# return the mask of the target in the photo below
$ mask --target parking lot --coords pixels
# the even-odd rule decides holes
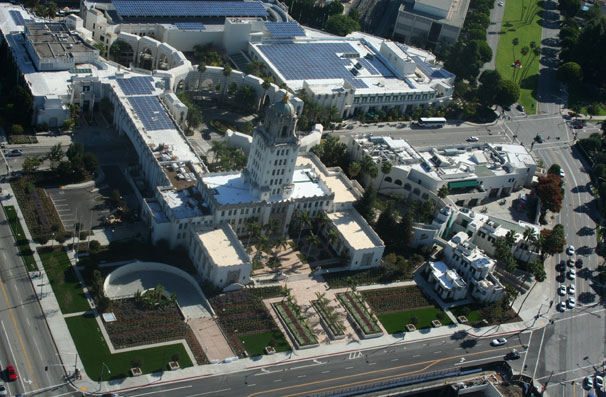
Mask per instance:
[[[73,189],[66,189],[62,187],[57,188],[47,189],[47,191],[56,208],[62,223],[66,230],[73,230],[75,223],[81,223],[84,229],[92,230],[90,229],[101,227],[104,219],[109,212],[109,208],[106,204],[101,194],[93,187]]]

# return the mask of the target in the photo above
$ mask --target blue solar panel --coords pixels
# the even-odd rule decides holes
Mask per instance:
[[[23,26],[25,21],[22,15],[19,11],[14,10],[10,10],[9,13],[13,20],[15,24],[19,26]]]
[[[344,79],[351,83],[355,88],[369,88],[362,80],[356,78],[346,67],[352,65],[352,60],[341,58],[338,54],[345,53],[349,54],[357,52],[351,44],[347,43],[272,43],[258,46],[263,53],[287,80],[322,79]]]
[[[154,87],[151,83],[151,78],[147,77],[133,77],[126,79],[116,79],[119,85],[125,95],[149,95],[154,91]]]
[[[265,26],[273,38],[285,38],[290,37],[305,36],[304,30],[295,22],[266,22]]]
[[[175,25],[179,30],[196,31],[202,31],[206,29],[204,25],[201,23],[197,23],[194,22],[190,23],[175,23]]]
[[[112,0],[118,14],[122,17],[197,17],[201,16],[216,17],[264,17],[269,15],[261,2],[225,1],[203,1],[181,0],[153,1],[147,0]]]
[[[378,75],[380,74],[376,68],[366,59],[361,58],[359,61],[372,75]]]
[[[146,129],[151,131],[155,130],[176,129],[174,124],[167,112],[156,96],[142,96],[140,97],[131,97],[127,98],[134,110]]]

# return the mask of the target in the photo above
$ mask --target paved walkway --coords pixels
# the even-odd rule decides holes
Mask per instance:
[[[225,359],[232,358],[234,355],[224,335],[214,319],[207,317],[202,317],[189,319],[187,323],[189,324],[197,340],[211,363],[219,363],[224,361]]]

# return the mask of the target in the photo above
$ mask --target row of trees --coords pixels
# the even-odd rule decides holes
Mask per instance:
[[[214,140],[210,150],[213,154],[213,161],[209,163],[209,168],[214,171],[226,171],[241,170],[246,166],[248,158],[247,156],[240,147],[228,147],[224,140]]]
[[[588,105],[588,112],[596,114],[600,110],[598,104],[606,101],[606,81],[603,77],[606,72],[606,55],[604,49],[606,45],[606,18],[598,14],[587,14],[588,21],[581,27],[576,19],[572,17],[565,19],[559,34],[561,49],[559,57],[562,64],[559,68],[557,74],[558,79],[568,85],[570,89],[577,92],[583,97]]]
[[[341,121],[337,108],[333,106],[329,107],[324,107],[309,98],[305,90],[300,90],[297,95],[304,103],[304,107],[298,122],[298,128],[303,131],[310,131],[313,126],[319,123],[323,125],[325,129],[330,128],[333,124]]]
[[[328,3],[317,3],[313,0],[286,0],[285,3],[288,7],[290,15],[300,23],[318,29],[323,29],[330,16],[343,14],[344,9],[343,5],[339,2],[335,1]]]
[[[537,195],[541,201],[541,219],[544,221],[547,211],[550,211],[556,213],[560,211],[564,197],[563,181],[560,175],[560,167],[557,163],[550,167],[546,176],[539,178],[536,190]]]
[[[99,163],[97,157],[92,153],[84,151],[84,146],[79,143],[72,143],[65,152],[63,149],[61,143],[52,146],[48,153],[42,156],[37,155],[33,156],[28,156],[24,159],[23,166],[23,172],[33,172],[46,160],[50,161],[50,169],[56,176],[65,181],[70,182],[77,182],[83,180],[88,175],[93,175],[97,170]]]

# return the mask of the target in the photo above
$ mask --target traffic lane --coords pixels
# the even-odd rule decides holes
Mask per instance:
[[[56,359],[54,346],[50,341],[52,340],[45,319],[34,292],[33,287],[21,259],[17,255],[12,234],[7,224],[5,223],[0,226],[0,233],[4,236],[0,240],[2,263],[0,275],[2,281],[1,318],[7,330],[8,337],[4,339],[10,340],[19,364],[20,376],[28,380],[27,384],[34,388],[53,385],[62,379],[61,369],[52,369],[48,372],[43,371],[44,364]],[[4,219],[4,213],[0,216]]]
[[[351,352],[329,357],[281,364],[228,375],[205,378],[183,383],[162,385],[156,387],[127,391],[120,391],[120,395],[131,396],[161,394],[170,391],[171,395],[192,395],[192,391],[207,391],[215,395],[240,395],[286,387],[290,389],[297,388],[304,383],[309,390],[316,384],[320,384],[324,387],[341,387],[344,381],[357,380],[373,381],[379,376],[392,376],[403,372],[417,371],[427,366],[426,371],[470,365],[503,359],[506,353],[515,348],[522,352],[529,339],[529,333],[510,337],[507,345],[500,347],[490,347],[490,339],[478,339],[472,338],[462,339],[449,337],[406,344],[396,344],[378,349]],[[341,379],[341,383],[330,383],[337,378]],[[284,391],[277,394],[290,394]]]

